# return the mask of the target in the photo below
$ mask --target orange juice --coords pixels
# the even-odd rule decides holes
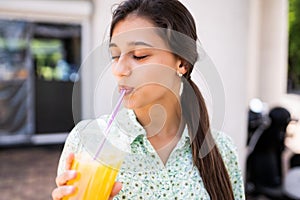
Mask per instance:
[[[96,160],[90,159],[92,158],[87,159],[86,156],[81,155],[73,161],[72,170],[77,170],[77,175],[76,179],[68,182],[68,185],[72,185],[76,187],[76,193],[71,196],[63,198],[63,200],[107,200],[109,197],[117,175],[119,170],[120,165],[116,168],[102,163]]]

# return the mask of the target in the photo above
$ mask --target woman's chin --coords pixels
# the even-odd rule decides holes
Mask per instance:
[[[128,109],[134,109],[135,107],[135,105],[133,101],[131,100],[132,101],[128,100],[124,99],[126,100],[123,100],[123,106]]]

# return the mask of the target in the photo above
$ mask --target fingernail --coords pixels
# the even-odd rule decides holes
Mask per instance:
[[[66,188],[68,194],[69,193],[73,193],[75,189],[75,187],[73,186],[69,186]]]
[[[73,170],[72,171],[71,169],[70,174],[74,179],[77,175],[77,171]]]

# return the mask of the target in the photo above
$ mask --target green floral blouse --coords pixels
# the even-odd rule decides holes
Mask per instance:
[[[139,124],[133,111],[123,109],[118,115],[118,119],[123,119],[118,121],[130,136],[130,141],[131,153],[126,157],[118,174],[117,180],[123,183],[122,191],[113,199],[116,200],[128,199],[133,200],[141,199],[150,200],[156,199],[165,200],[175,199],[182,200],[209,200],[210,198],[207,192],[197,169],[192,162],[192,156],[189,137],[187,128],[185,128],[179,141],[167,160],[166,164],[163,163],[153,147],[146,137],[146,133],[142,126]],[[221,132],[214,132],[214,136],[216,144],[222,156],[229,174],[233,189],[235,200],[245,200],[243,181],[241,171],[238,165],[238,159],[236,149],[230,137]],[[61,156],[58,168],[58,174],[63,173],[66,157],[70,152],[77,153],[82,147],[79,142],[77,134],[78,130],[90,122],[86,120],[78,123],[68,136]],[[107,116],[102,117],[107,119]]]

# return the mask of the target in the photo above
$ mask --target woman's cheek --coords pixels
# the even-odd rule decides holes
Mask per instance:
[[[124,97],[123,102],[123,104],[126,108],[131,109],[135,109],[137,107],[139,96],[138,98],[138,94],[135,94],[138,92],[134,91],[133,93],[128,95]]]

